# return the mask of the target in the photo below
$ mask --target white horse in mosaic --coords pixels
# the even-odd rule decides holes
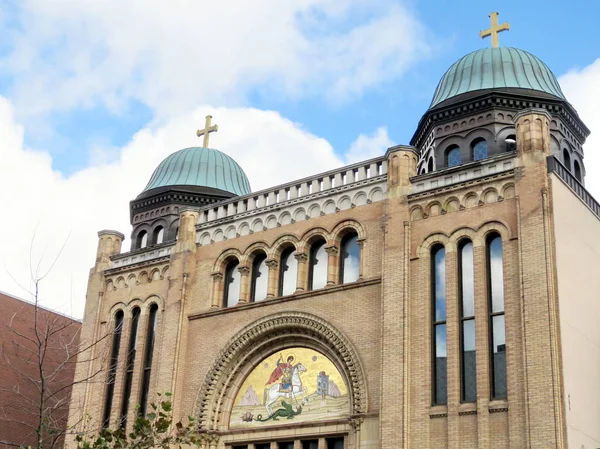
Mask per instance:
[[[297,401],[299,395],[302,396],[302,403],[305,403],[307,396],[307,388],[302,385],[300,374],[306,372],[307,370],[300,362],[292,368],[291,384],[292,386],[291,391],[280,391],[280,384],[274,384],[269,388],[265,388],[264,395],[264,402],[269,416],[272,414],[271,406],[278,398],[283,397],[287,399],[292,399]]]

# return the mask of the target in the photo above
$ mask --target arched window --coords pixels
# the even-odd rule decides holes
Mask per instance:
[[[571,171],[571,160],[569,152],[566,148],[564,149],[563,150],[563,162],[566,168],[570,171]]]
[[[110,423],[110,418],[112,410],[112,405],[117,367],[118,367],[119,350],[120,346],[124,314],[122,310],[118,310],[115,315],[115,325],[113,335],[110,360],[107,381],[102,427],[104,429],[108,428]]]
[[[486,139],[480,138],[475,140],[472,144],[472,148],[473,160],[475,161],[484,159],[488,157],[488,145]]]
[[[138,234],[137,239],[137,249],[145,248],[147,246],[148,240],[148,234],[146,231],[142,231]]]
[[[134,370],[134,366],[137,348],[138,330],[140,314],[140,309],[136,306],[132,311],[131,327],[128,346],[126,372],[121,410],[121,416],[120,423],[121,427],[126,428],[129,403],[131,394]]]
[[[358,279],[360,272],[360,248],[358,242],[358,236],[355,232],[345,235],[341,242],[340,261],[340,280],[342,284],[355,281]]]
[[[239,301],[240,297],[241,275],[238,269],[239,263],[237,259],[235,259],[228,264],[226,269],[224,281],[224,307],[230,307],[236,305]]]
[[[473,243],[468,240],[464,240],[459,245],[458,270],[459,268],[459,299],[461,327],[460,329],[461,349],[461,398],[462,402],[475,402],[477,393],[476,378],[476,357],[475,334],[475,307]]]
[[[445,250],[443,246],[437,246],[432,251],[432,265],[431,269],[432,275],[431,283],[432,287],[432,306],[433,318],[432,322],[433,326],[432,332],[433,336],[433,402],[434,405],[443,405],[447,403],[447,345],[446,322],[446,303]]]
[[[154,239],[153,237],[154,244],[159,244],[163,243],[164,239],[164,229],[162,226],[158,226],[154,231]]]
[[[268,268],[266,264],[266,256],[263,252],[254,257],[252,269],[251,290],[250,301],[253,302],[264,300],[267,296],[268,282]]]
[[[574,173],[577,180],[581,183],[582,181],[582,177],[581,168],[579,162],[576,160],[574,160]]]
[[[490,338],[490,354],[491,358],[490,362],[492,375],[491,395],[493,399],[505,399],[507,395],[506,362],[506,346],[505,323],[503,260],[503,254],[502,241],[500,235],[494,234],[487,239],[487,260],[488,282],[489,312]]]
[[[325,287],[327,280],[327,274],[328,256],[325,250],[326,240],[318,240],[312,244],[310,249],[309,264],[309,278],[308,289],[311,290],[319,289]]]
[[[447,167],[452,167],[460,165],[462,162],[461,150],[460,149],[457,145],[451,145],[446,151]]]
[[[144,356],[142,380],[141,384],[140,407],[139,411],[141,416],[145,416],[147,411],[152,364],[153,358],[153,353],[156,333],[158,305],[156,304],[151,304],[146,333],[146,340],[144,350]]]
[[[279,286],[278,296],[282,296],[289,295],[295,292],[297,287],[297,269],[296,250],[294,247],[290,247],[282,252],[280,267]]]
[[[505,138],[505,151],[507,152],[511,152],[516,151],[516,136],[513,134],[510,135]]]
[[[434,170],[434,161],[433,156],[430,156],[429,160],[428,161],[428,166],[427,171],[429,172],[433,172]]]

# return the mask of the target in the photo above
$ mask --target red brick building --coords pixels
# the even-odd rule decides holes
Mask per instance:
[[[41,307],[36,308],[32,303],[0,292],[0,407],[0,449],[22,446],[36,447],[36,430],[38,426],[43,392],[44,414],[49,418],[44,437],[44,448],[59,448],[63,446],[72,384],[74,376],[76,358],[81,322]],[[45,379],[45,388],[40,388],[41,380],[40,365]]]

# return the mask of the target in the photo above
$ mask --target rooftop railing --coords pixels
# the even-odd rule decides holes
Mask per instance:
[[[387,161],[385,156],[376,158],[347,166],[334,170],[284,184],[275,187],[228,200],[201,209],[198,224],[208,223],[213,221],[235,216],[239,214],[270,207],[274,208],[291,202],[320,196],[341,188],[366,181],[385,178],[387,174]]]

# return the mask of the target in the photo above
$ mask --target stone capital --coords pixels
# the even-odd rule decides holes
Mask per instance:
[[[305,253],[296,253],[294,257],[296,258],[299,263],[306,263],[308,259],[308,255]]]
[[[240,267],[239,266],[238,270],[242,276],[247,276],[249,275],[251,270],[250,267],[244,266]]]
[[[270,259],[265,262],[267,266],[270,270],[274,270],[278,268],[279,264],[280,263],[276,260],[274,259]]]
[[[213,272],[215,273],[211,273],[211,278],[212,276],[213,281],[222,281],[224,278],[224,274],[220,272]]]
[[[328,255],[334,256],[339,254],[339,248],[336,246],[333,245],[325,247],[325,251],[326,251]]]

